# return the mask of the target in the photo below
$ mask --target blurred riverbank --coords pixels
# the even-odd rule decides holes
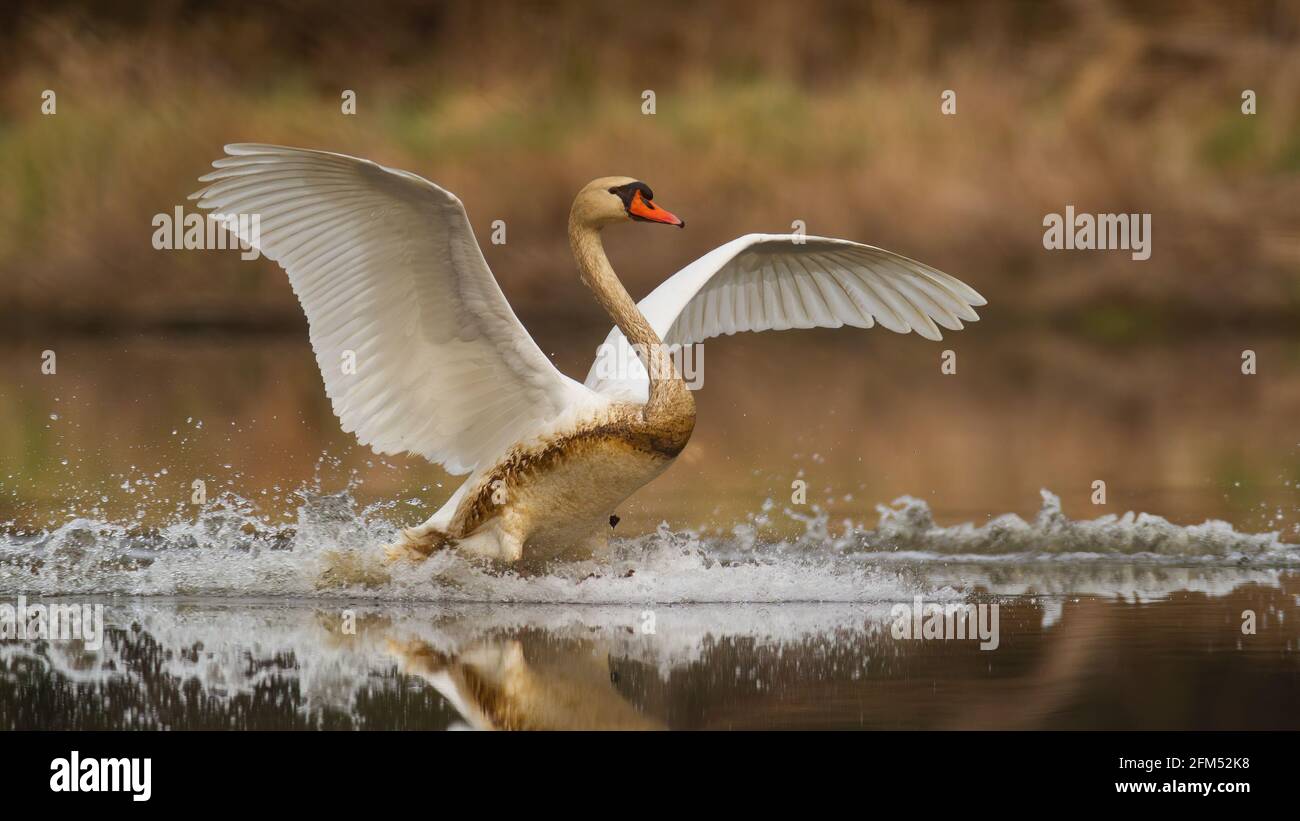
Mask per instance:
[[[523,317],[598,323],[600,310],[579,291],[563,230],[571,196],[591,176],[623,172],[649,180],[665,205],[689,219],[686,232],[611,231],[610,255],[637,297],[709,248],[748,231],[788,231],[800,219],[811,233],[868,241],[921,259],[969,280],[991,300],[986,316],[1004,326],[1048,325],[1111,341],[1176,338],[1218,328],[1294,328],[1300,302],[1300,12],[1285,3],[1089,4],[986,4],[960,9],[941,3],[662,4],[636,15],[583,3],[398,3],[360,15],[317,1],[266,4],[250,15],[221,2],[202,7],[156,1],[124,10],[105,3],[9,6],[0,44],[0,334],[183,328],[296,329],[304,325],[285,278],[268,261],[243,262],[233,252],[153,250],[151,218],[183,203],[226,141],[284,142],[357,154],[424,175],[460,195],[507,295]],[[1071,203],[1079,212],[1152,214],[1153,256],[1136,262],[1126,252],[1044,251],[1042,219]],[[487,244],[492,221],[509,226],[505,246]],[[940,114],[940,94],[956,90],[957,114]],[[1243,88],[1257,93],[1258,114],[1241,113]],[[357,114],[339,111],[344,89],[357,92]],[[42,115],[42,92],[56,91],[57,114]],[[645,90],[655,91],[656,112],[641,113]]]

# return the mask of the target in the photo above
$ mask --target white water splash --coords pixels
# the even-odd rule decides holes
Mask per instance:
[[[950,556],[1045,555],[1084,557],[1103,555],[1152,558],[1171,557],[1187,560],[1260,560],[1294,564],[1300,557],[1298,547],[1282,543],[1278,532],[1255,534],[1237,532],[1230,523],[1214,520],[1191,526],[1176,525],[1162,517],[1147,513],[1110,514],[1091,520],[1072,520],[1063,513],[1059,497],[1049,491],[1041,490],[1042,507],[1032,523],[1014,514],[1001,515],[980,526],[966,524],[950,527],[937,526],[925,501],[904,496],[888,507],[879,505],[880,523],[875,531],[861,534],[860,547],[871,550],[920,551]]]
[[[803,518],[805,533],[793,540],[764,540],[751,525],[738,526],[729,537],[707,537],[662,527],[655,533],[615,541],[611,555],[603,559],[554,563],[543,573],[522,576],[445,550],[421,564],[397,564],[381,583],[365,587],[321,584],[340,557],[378,567],[378,547],[394,539],[397,530],[371,511],[358,512],[350,494],[305,494],[294,527],[271,526],[245,501],[231,494],[193,521],[177,521],[155,532],[142,533],[130,525],[80,517],[39,536],[0,535],[0,591],[55,595],[353,597],[380,600],[613,604],[708,602],[875,602],[905,599],[918,592],[933,594],[963,580],[920,578],[914,568],[930,564],[960,562],[1021,564],[1046,561],[1072,567],[1096,562],[1272,568],[1300,565],[1300,550],[1279,540],[1277,533],[1241,534],[1222,521],[1184,527],[1146,513],[1075,521],[1063,515],[1058,498],[1044,490],[1042,509],[1032,523],[1008,513],[981,525],[938,526],[925,502],[907,496],[881,508],[876,528],[849,527],[832,535],[825,513]]]

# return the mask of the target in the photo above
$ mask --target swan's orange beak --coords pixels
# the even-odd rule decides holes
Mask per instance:
[[[670,212],[654,204],[652,200],[644,199],[640,190],[636,191],[628,208],[628,212],[633,218],[646,221],[657,222],[684,228],[684,221]]]

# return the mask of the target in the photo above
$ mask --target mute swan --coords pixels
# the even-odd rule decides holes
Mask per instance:
[[[380,454],[416,453],[467,479],[437,512],[385,550],[389,558],[421,558],[446,545],[498,560],[543,559],[560,551],[596,552],[606,547],[615,506],[665,470],[686,445],[695,424],[695,401],[664,346],[693,344],[722,334],[794,328],[882,325],[892,331],[940,340],[939,326],[957,331],[986,300],[968,285],[933,268],[879,248],[839,239],[787,234],[748,234],[708,252],[635,304],[602,250],[601,229],[633,220],[677,226],[685,223],[656,204],[646,183],[627,177],[600,177],[580,189],[571,209],[567,231],[581,279],[615,323],[584,385],[557,371],[519,322],[489,270],[459,198],[417,175],[337,153],[258,144],[233,144],[200,181],[208,184],[190,197],[217,218],[285,270],[309,321],[312,346],[334,411],[345,429]]]

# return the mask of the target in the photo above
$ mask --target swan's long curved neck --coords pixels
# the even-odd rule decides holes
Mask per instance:
[[[682,448],[693,429],[695,414],[694,399],[657,334],[617,276],[605,253],[599,231],[573,214],[569,223],[569,236],[571,247],[585,283],[622,333],[635,348],[649,375],[649,397],[645,411],[646,422],[661,429],[668,438],[681,437]]]

